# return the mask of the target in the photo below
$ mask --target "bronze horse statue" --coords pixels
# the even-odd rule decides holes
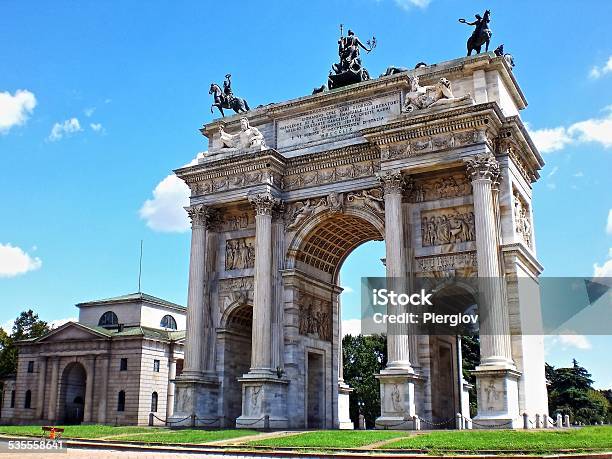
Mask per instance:
[[[226,96],[220,87],[216,83],[212,83],[210,87],[209,94],[213,94],[214,102],[211,106],[211,113],[213,113],[213,108],[217,107],[223,117],[225,116],[223,109],[232,109],[236,113],[241,113],[249,111],[250,108],[246,100],[232,95]]]
[[[489,45],[492,34],[492,32],[488,25],[490,21],[490,17],[491,13],[490,10],[486,10],[482,18],[479,14],[475,15],[476,19],[474,22],[468,22],[464,19],[459,19],[459,22],[472,26],[475,26],[475,30],[467,41],[467,49],[468,53],[467,56],[471,55],[472,51],[476,51],[477,54],[481,52],[482,45],[485,44],[485,52],[488,52]]]

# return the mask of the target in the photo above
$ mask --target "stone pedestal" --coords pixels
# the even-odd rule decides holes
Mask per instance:
[[[349,399],[350,393],[354,390],[342,381],[340,381],[338,385],[338,428],[341,429],[350,430],[354,429],[354,424],[350,417],[349,403]]]
[[[168,418],[173,426],[223,426],[223,419],[219,419],[218,412],[219,382],[210,378],[192,378],[181,376],[176,380],[175,387],[175,403],[173,415]]]
[[[412,430],[416,429],[415,418],[416,414],[415,395],[415,386],[421,379],[413,373],[400,372],[386,369],[375,377],[380,381],[381,415],[376,421],[376,429]]]
[[[286,410],[287,406],[287,390],[288,380],[269,377],[260,377],[250,374],[248,374],[238,380],[242,383],[242,415],[236,419],[236,428],[265,429],[288,429],[289,423]]]
[[[478,414],[473,420],[474,429],[493,428],[507,429],[522,427],[522,418],[519,411],[518,395],[518,383],[521,373],[515,370],[500,367],[496,368],[490,365],[476,367],[475,371],[478,401]]]

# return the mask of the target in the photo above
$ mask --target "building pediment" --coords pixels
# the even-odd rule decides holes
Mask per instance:
[[[73,322],[69,322],[41,337],[35,342],[50,342],[73,341],[79,341],[95,339],[110,339],[110,334],[109,332],[88,327],[78,323]]]

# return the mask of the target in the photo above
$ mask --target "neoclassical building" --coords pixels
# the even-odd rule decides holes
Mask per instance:
[[[547,414],[542,336],[522,334],[525,324],[540,320],[539,301],[527,291],[536,288],[542,268],[537,259],[533,224],[532,187],[544,163],[518,114],[528,104],[506,59],[490,52],[397,73],[325,92],[262,107],[204,125],[200,131],[208,140],[208,151],[196,164],[174,171],[192,189],[188,211],[192,224],[185,361],[184,371],[176,380],[175,420],[194,414],[202,425],[218,420],[225,426],[288,428],[351,428],[348,412],[349,389],[342,378],[341,322],[339,272],[345,258],[360,244],[373,240],[385,240],[387,277],[398,279],[461,276],[478,280],[497,279],[468,292],[488,319],[480,323],[480,364],[476,369],[478,412],[473,426],[521,427],[521,414]],[[454,336],[415,335],[397,326],[388,337],[388,366],[379,376],[382,408],[377,427],[416,428],[417,418],[440,424],[460,413],[468,417],[465,384],[461,376],[458,339]]]
[[[87,423],[130,425],[148,425],[150,413],[154,413],[160,420],[172,415],[174,402],[174,379],[182,370],[186,318],[184,307],[143,293],[129,295],[77,304],[79,311],[79,322],[69,322],[38,338],[19,342],[18,369],[15,377],[5,381],[0,420],[4,423],[21,423],[26,424],[47,422],[60,424]],[[164,424],[156,419],[155,424]]]

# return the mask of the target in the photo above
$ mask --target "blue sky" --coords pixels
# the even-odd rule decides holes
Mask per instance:
[[[186,303],[189,235],[181,206],[185,201],[185,190],[169,171],[189,162],[207,146],[197,127],[211,120],[208,86],[232,72],[235,93],[255,106],[305,95],[323,83],[335,57],[339,23],[351,28],[364,39],[376,35],[379,47],[363,59],[372,76],[380,74],[390,65],[414,66],[419,60],[431,63],[463,56],[469,28],[456,22],[459,17],[472,18],[487,7],[492,10],[493,48],[501,42],[516,58],[515,74],[530,104],[521,115],[530,127],[547,163],[535,188],[534,208],[538,254],[548,276],[612,275],[612,199],[610,188],[612,141],[612,39],[609,31],[612,3],[604,1],[461,2],[446,0],[357,0],[350,2],[109,2],[87,1],[0,2],[0,194],[0,323],[5,323],[30,306],[47,321],[76,317],[76,302],[131,292],[137,289],[139,241],[144,240],[143,291],[181,303]],[[569,364],[573,355],[592,370],[600,386],[612,387],[612,374],[605,363],[612,341],[609,337],[573,337],[552,345],[548,360],[557,365]],[[368,261],[383,256],[382,244],[370,243],[357,250],[343,268],[343,283],[357,292],[361,275],[380,275],[382,267]],[[357,293],[345,294],[346,319],[358,317]]]

